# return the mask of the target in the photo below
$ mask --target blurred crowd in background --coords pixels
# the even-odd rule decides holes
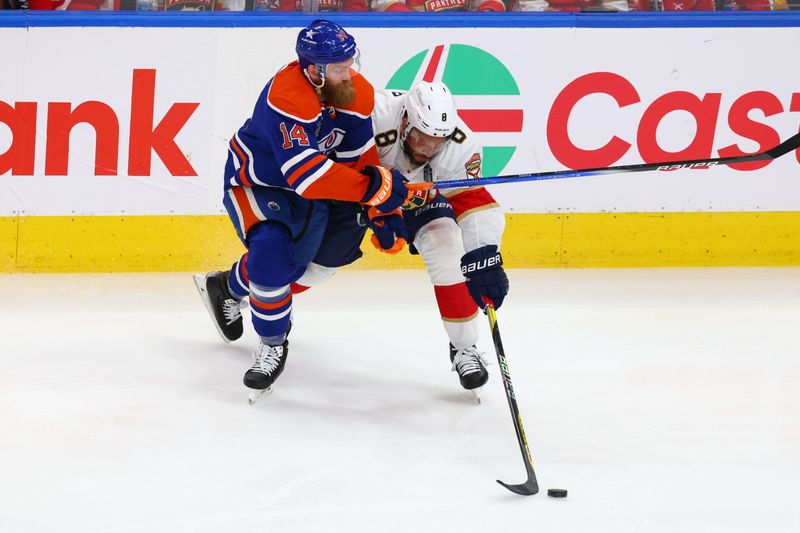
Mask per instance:
[[[434,12],[473,11],[498,12],[543,12],[547,11],[580,12],[657,11],[752,11],[800,9],[800,0],[0,0],[0,9],[65,10],[213,11],[305,11],[310,13],[340,11]]]

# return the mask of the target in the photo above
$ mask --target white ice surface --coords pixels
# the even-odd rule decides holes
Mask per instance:
[[[773,269],[511,270],[512,293],[497,315],[542,491],[535,497],[518,497],[496,484],[495,479],[521,484],[525,476],[487,327],[482,327],[482,346],[494,362],[481,406],[474,405],[450,371],[446,340],[424,272],[342,272],[325,285],[297,297],[288,364],[272,395],[249,407],[241,379],[257,341],[248,320],[245,338],[229,346],[220,342],[188,274],[130,275],[0,275],[0,533],[200,532],[267,533],[556,532],[799,533],[800,522],[800,268]],[[557,501],[543,494],[549,486],[568,488],[569,498]]]

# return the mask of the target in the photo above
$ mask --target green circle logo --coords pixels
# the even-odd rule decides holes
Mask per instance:
[[[515,152],[523,124],[523,113],[519,88],[512,74],[502,62],[488,52],[474,46],[455,44],[437,46],[414,55],[399,68],[386,85],[387,89],[407,90],[417,81],[441,81],[448,86],[456,98],[459,116],[478,136],[483,152],[483,176],[498,176],[506,166]]]

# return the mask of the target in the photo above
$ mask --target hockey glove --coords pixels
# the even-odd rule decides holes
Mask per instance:
[[[408,236],[404,220],[399,210],[388,214],[380,212],[377,208],[370,208],[368,211],[368,225],[372,230],[371,242],[376,248],[382,252],[392,255],[399,253],[404,248]]]
[[[405,184],[407,180],[398,170],[377,166],[367,166],[360,172],[370,178],[370,183],[361,202],[370,207],[375,207],[383,213],[390,213],[403,205],[408,201],[410,193]]]
[[[479,307],[484,308],[488,302],[496,309],[500,307],[509,289],[509,281],[502,267],[503,263],[501,255],[496,245],[488,245],[468,252],[461,258],[461,266],[462,272],[466,279],[466,284],[470,294]]]

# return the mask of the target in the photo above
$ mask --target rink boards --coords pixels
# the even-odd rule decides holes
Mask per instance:
[[[1,71],[19,74],[0,77],[0,272],[200,270],[227,266],[242,249],[221,206],[222,172],[229,136],[241,125],[270,75],[291,58],[296,29],[310,20],[299,16],[261,16],[251,13],[152,15],[45,16],[0,15],[0,43],[17,53],[0,57]],[[473,14],[441,17],[362,15],[333,17],[352,30],[362,51],[362,71],[377,88],[405,89],[418,79],[442,79],[455,92],[461,116],[479,139],[485,175],[504,174],[734,155],[766,149],[796,132],[800,123],[800,72],[785,65],[786,52],[800,48],[800,17],[792,13],[688,15],[670,16],[553,15],[492,17]],[[537,267],[725,265],[800,265],[800,152],[765,165],[607,176],[496,186],[491,190],[508,214],[503,253],[510,267]],[[360,268],[407,268],[421,265],[416,257],[383,257],[367,248]]]

